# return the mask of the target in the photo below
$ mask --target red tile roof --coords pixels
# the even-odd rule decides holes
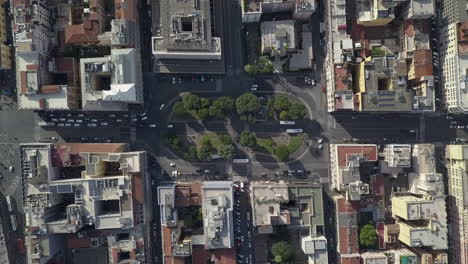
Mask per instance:
[[[67,235],[67,247],[70,248],[90,248],[91,246],[91,238],[89,237],[78,238],[76,235],[77,234],[69,234],[71,235]]]
[[[98,37],[100,33],[99,22],[92,20],[88,20],[83,23],[85,24],[73,25],[67,25],[65,28],[65,44],[95,44],[99,42]]]
[[[60,85],[43,85],[40,90],[42,94],[55,94],[60,93]]]
[[[339,197],[341,198],[336,199],[337,207],[337,211],[340,213],[355,213],[359,211],[360,210],[360,206],[358,201],[348,201],[343,197]]]
[[[138,203],[142,205],[144,204],[143,185],[143,180],[140,174],[138,173],[136,173],[132,175],[132,195],[133,201]]]
[[[413,36],[417,33],[415,31],[414,20],[405,20],[404,29],[404,31],[405,35],[412,36]]]
[[[355,257],[341,257],[341,264],[360,264],[361,262],[361,258],[357,256]]]
[[[39,67],[39,65],[37,64],[28,64],[30,65],[26,65],[27,72],[28,71],[37,71]]]
[[[359,243],[358,228],[357,226],[351,227],[346,227],[343,226],[339,227],[339,245],[338,252],[342,254],[350,254],[359,253]]]
[[[372,185],[373,195],[377,196],[382,197],[385,195],[384,176],[382,175],[377,175],[373,176],[373,181]]]
[[[432,55],[431,50],[416,50],[414,53],[414,59],[413,57],[414,62],[415,72],[415,78],[418,79],[424,76],[429,76],[433,75]]]
[[[235,249],[215,249],[213,255],[215,260],[215,264],[235,264],[236,262],[236,253]]]
[[[138,1],[136,0],[115,0],[115,13],[116,19],[123,19],[132,21],[137,22],[138,18],[137,9],[138,11]]]
[[[335,90],[340,91],[345,91],[349,90],[349,88],[347,84],[348,78],[348,72],[346,69],[342,68],[335,68]]]
[[[376,228],[378,237],[378,241],[379,249],[385,249],[384,232],[384,223],[377,223]]]
[[[163,249],[163,255],[166,257],[172,257],[172,242],[171,235],[172,233],[171,229],[164,225],[162,225],[162,231]]]
[[[337,147],[338,159],[338,163],[339,167],[346,167],[348,164],[348,157],[352,154],[362,154],[366,157],[368,161],[376,161],[377,159],[377,147],[374,145],[341,145]]]
[[[21,71],[20,74],[20,86],[21,84],[20,90],[20,92],[23,96],[24,95],[28,94],[27,87],[27,71]]]
[[[201,187],[202,187],[200,183],[194,183],[190,184],[180,184],[176,185],[175,192],[175,206],[178,207],[201,206],[202,205],[201,196],[202,196],[201,192]]]

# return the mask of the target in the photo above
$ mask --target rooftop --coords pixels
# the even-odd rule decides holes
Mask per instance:
[[[80,63],[82,98],[82,105],[84,110],[126,110],[130,103],[138,104],[142,103],[142,81],[140,57],[138,49],[111,49],[111,55],[107,57],[91,58],[81,59]]]
[[[295,20],[278,20],[276,21],[265,21],[261,22],[261,37],[262,41],[261,46],[261,50],[262,54],[267,53],[274,55],[279,54],[284,55],[288,51],[295,50],[297,47],[297,31],[295,27]]]
[[[152,39],[153,53],[157,59],[187,59],[210,60],[221,60],[221,42],[220,38],[212,36],[212,27],[214,27],[209,0],[189,1],[178,1],[164,0],[159,4],[160,10],[160,33]]]
[[[234,246],[233,223],[233,193],[232,182],[215,182],[205,181],[203,184],[203,206],[204,226],[205,244],[209,249],[220,248],[231,248]]]
[[[28,229],[36,229],[43,233],[73,233],[90,224],[97,229],[130,228],[143,219],[134,218],[133,208],[137,203],[142,204],[142,190],[134,187],[142,188],[135,178],[140,178],[144,171],[140,164],[144,156],[144,152],[126,152],[122,153],[110,152],[84,152],[76,153],[71,151],[72,147],[67,148],[66,144],[62,144],[60,154],[53,144],[22,144],[21,148],[23,177],[26,182],[25,207],[25,214]],[[75,156],[81,160],[80,163],[64,162],[65,158]],[[57,158],[61,159],[60,167],[53,166],[52,161]],[[60,214],[51,208],[63,208]],[[103,144],[83,144],[81,145],[98,146]]]

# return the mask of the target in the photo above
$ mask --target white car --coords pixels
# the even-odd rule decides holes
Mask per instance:
[[[150,129],[151,128],[155,128],[156,126],[156,124],[149,124]]]
[[[317,141],[319,144],[323,143],[324,138],[323,140],[323,138],[318,138]]]
[[[258,89],[258,84],[252,84],[251,90],[253,91],[257,91]]]
[[[312,79],[311,81],[311,85],[314,86],[315,86],[315,80]]]
[[[322,150],[323,148],[323,144],[320,144],[318,147],[319,150]]]
[[[165,104],[163,104],[160,106],[160,110],[163,110],[165,106]]]
[[[176,79],[177,78],[173,77],[172,82],[174,84],[176,84]]]
[[[172,167],[176,167],[176,165],[173,161],[172,163],[170,163],[171,168]]]
[[[147,116],[143,116],[141,120],[143,120],[143,121],[148,119],[148,117]]]
[[[172,124],[168,124],[168,128],[173,128],[173,125]]]

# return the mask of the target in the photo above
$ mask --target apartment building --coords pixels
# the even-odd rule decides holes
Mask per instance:
[[[448,193],[449,217],[451,224],[449,225],[451,237],[449,246],[451,259],[449,263],[464,264],[468,262],[468,192],[466,175],[468,167],[468,145],[446,145],[446,151],[448,183]]]
[[[144,224],[144,209],[143,186],[146,179],[146,152],[127,152],[128,146],[124,144],[103,144],[63,143],[51,144],[34,143],[20,145],[22,181],[25,187],[23,198],[26,233],[26,245],[29,264],[44,263],[58,255],[66,256],[69,251],[75,253],[67,256],[79,261],[85,261],[87,248],[94,248],[104,254],[96,254],[103,259],[101,263],[122,263],[122,261],[144,261],[144,237],[142,225]],[[72,250],[80,247],[80,252]]]
[[[217,264],[236,264],[236,254],[234,242],[233,217],[232,213],[233,205],[233,189],[232,182],[213,182],[207,181],[202,183],[197,182],[189,183],[166,182],[160,185],[157,189],[161,218],[163,264],[180,263],[206,263],[210,260]]]
[[[10,70],[12,66],[12,51],[10,46],[8,46],[8,36],[7,17],[8,13],[7,12],[7,7],[8,1],[6,0],[0,0],[0,70]]]
[[[293,19],[298,20],[302,20],[304,21],[308,19],[316,9],[316,4],[317,5],[315,0],[250,0],[246,1],[240,1],[241,5],[242,15],[242,22],[245,23],[259,22],[261,18],[262,14],[269,14],[281,12],[288,12],[292,13]]]
[[[468,59],[466,55],[468,54],[468,37],[466,33],[468,30],[468,15],[466,11],[466,2],[461,0],[445,0],[440,2],[441,6],[439,21],[440,21],[439,36],[439,47],[441,67],[442,71],[441,82],[444,97],[443,99],[446,110],[455,113],[462,113],[468,110],[468,88],[466,84],[467,80]]]

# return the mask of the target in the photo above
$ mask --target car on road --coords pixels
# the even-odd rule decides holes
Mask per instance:
[[[65,127],[70,127],[72,125],[69,123],[65,123]]]
[[[320,144],[318,147],[319,150],[322,150],[323,148],[323,144]]]
[[[251,91],[257,91],[258,89],[258,84],[252,84],[251,89]]]
[[[168,124],[168,128],[173,128],[173,125],[172,124]]]
[[[148,117],[147,116],[143,116],[141,120],[143,121],[148,119]]]
[[[176,79],[177,78],[173,77],[172,82],[174,84],[176,84]]]
[[[81,124],[77,123],[75,123],[74,126],[77,127],[81,127]]]
[[[79,123],[83,123],[83,120],[81,119],[77,119],[76,122]]]
[[[66,122],[68,120],[65,118],[60,118],[59,120],[62,122]]]
[[[106,122],[101,122],[101,124],[100,122],[101,126],[107,126],[109,124]]]
[[[165,104],[161,104],[160,109],[161,110],[163,110],[165,106]]]
[[[176,165],[173,161],[172,163],[170,163],[171,168],[172,167],[176,167]]]
[[[89,121],[93,122],[97,122],[97,120],[96,119],[92,119]]]
[[[59,127],[63,127],[66,125],[63,123],[58,123],[57,126]]]
[[[316,84],[314,79],[311,80],[311,85],[314,86],[316,85],[314,84]]]
[[[76,121],[73,119],[68,119],[68,122],[72,122],[72,123]]]
[[[90,127],[97,127],[97,124],[95,123],[88,123],[87,126]]]
[[[152,128],[156,128],[156,124],[149,124],[149,127]]]
[[[325,140],[321,137],[320,136],[317,140],[317,141],[319,144],[323,143],[323,140]]]

